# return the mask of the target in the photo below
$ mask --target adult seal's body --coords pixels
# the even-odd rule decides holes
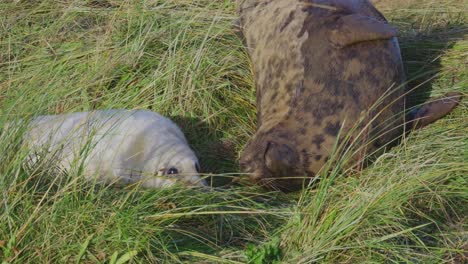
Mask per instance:
[[[24,142],[31,151],[26,164],[32,166],[42,162],[56,166],[61,170],[69,171],[76,169],[82,169],[82,174],[87,178],[107,182],[115,181],[124,184],[129,184],[140,182],[143,187],[154,188],[167,187],[179,182],[189,185],[202,186],[207,184],[199,176],[199,166],[197,157],[189,146],[181,130],[170,120],[154,112],[143,110],[100,110],[102,111],[84,112],[59,115],[40,116],[35,118],[28,124],[27,129],[23,137]]]
[[[345,135],[355,127],[356,131],[352,136],[353,141],[365,148],[366,153],[372,153],[401,136],[407,123],[421,126],[436,120],[451,111],[457,105],[459,94],[451,94],[452,100],[435,101],[407,115],[405,101],[405,80],[396,29],[389,25],[383,16],[367,0],[318,0],[312,1],[290,0],[239,0],[239,26],[253,63],[257,95],[258,129],[241,154],[240,166],[257,183],[286,190],[295,190],[302,186],[304,176],[310,178],[317,174],[326,162],[339,135]],[[352,160],[362,161],[362,150]]]

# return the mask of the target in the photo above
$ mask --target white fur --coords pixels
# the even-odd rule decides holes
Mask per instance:
[[[181,130],[170,120],[154,112],[143,110],[101,110],[103,111],[86,112],[36,117],[29,126],[24,138],[26,143],[32,151],[28,159],[34,163],[44,158],[40,153],[45,153],[54,159],[63,170],[70,171],[83,165],[83,174],[86,178],[103,180],[109,182],[117,180],[125,184],[141,181],[142,187],[155,188],[170,186],[179,181],[191,185],[205,186],[206,182],[199,177],[196,167],[199,161],[189,146]],[[176,175],[166,175],[168,168],[175,168],[180,172]]]

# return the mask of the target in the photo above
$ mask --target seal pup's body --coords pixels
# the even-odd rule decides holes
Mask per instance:
[[[354,128],[357,132],[351,137],[357,144],[365,146],[365,153],[372,153],[403,135],[408,117],[405,113],[405,76],[397,38],[397,32],[367,0],[241,0],[239,4],[239,24],[253,64],[257,94],[258,127],[256,133],[243,150],[240,161],[242,170],[248,173],[254,182],[285,190],[294,190],[302,187],[304,176],[311,178],[319,172],[329,157],[339,135],[345,135]],[[432,122],[451,111],[457,103],[455,99],[444,103],[440,102],[423,114],[414,112],[412,116]],[[362,151],[352,159],[362,162]]]
[[[31,121],[23,138],[31,152],[28,158],[28,165],[33,165],[48,157],[62,169],[68,171],[82,167],[82,174],[89,179],[97,179],[107,182],[115,181],[125,184],[140,182],[143,187],[156,188],[171,186],[177,182],[182,182],[189,185],[207,185],[198,175],[199,171],[198,159],[189,146],[181,130],[170,120],[154,112],[143,110],[103,110],[99,111],[74,113],[58,115],[38,116]]]

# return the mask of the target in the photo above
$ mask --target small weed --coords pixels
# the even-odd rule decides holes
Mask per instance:
[[[246,249],[245,254],[248,260],[248,263],[253,264],[271,264],[280,263],[281,258],[280,237],[273,237],[271,240],[263,244],[259,245],[248,244]]]

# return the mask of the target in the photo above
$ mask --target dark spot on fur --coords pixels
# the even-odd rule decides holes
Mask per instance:
[[[286,88],[287,91],[292,91],[296,88],[295,87],[292,83],[288,83],[285,88]]]
[[[321,160],[322,156],[323,155],[316,155],[314,159],[317,161]]]
[[[359,56],[359,52],[358,54],[357,49],[353,48],[355,49],[349,49],[346,54],[347,55],[349,59],[357,58]]]
[[[320,149],[321,148],[321,144],[325,141],[324,136],[320,134],[321,135],[315,135],[312,141],[312,143],[316,145],[317,149]]]
[[[280,72],[280,73],[284,75],[285,64],[285,60],[279,60],[279,62],[277,62],[277,68]]]
[[[361,104],[360,96],[361,92],[359,91],[359,87],[352,86],[351,88],[350,86],[348,90],[355,103],[359,105],[360,104]]]
[[[289,139],[289,134],[285,133],[281,133],[277,136],[283,139]]]
[[[340,112],[344,109],[344,104],[341,100],[337,99],[336,99],[325,98],[320,101],[319,102],[315,101],[306,102],[306,104],[305,109],[309,112],[311,112],[315,119],[314,120],[314,124],[317,125],[321,124],[322,119],[326,117],[335,115]]]
[[[333,136],[337,136],[341,127],[341,126],[339,121],[333,122],[335,123],[328,122],[325,128],[325,132],[329,135]]]
[[[307,134],[307,130],[304,128],[300,128],[299,131],[300,134],[305,135]]]
[[[271,96],[271,99],[272,101],[276,100],[277,96],[278,96],[278,92],[276,92]]]
[[[275,82],[270,85],[272,86],[270,86],[272,91],[277,91],[279,90],[279,86],[278,82]],[[277,95],[275,98],[276,100]]]
[[[303,163],[304,164],[302,164],[304,168],[307,168],[309,166],[310,162],[309,156],[307,150],[308,149],[302,149],[301,154],[302,152]]]
[[[294,18],[294,11],[292,11],[287,18],[284,24],[281,26],[280,31],[281,32],[289,25]]]

